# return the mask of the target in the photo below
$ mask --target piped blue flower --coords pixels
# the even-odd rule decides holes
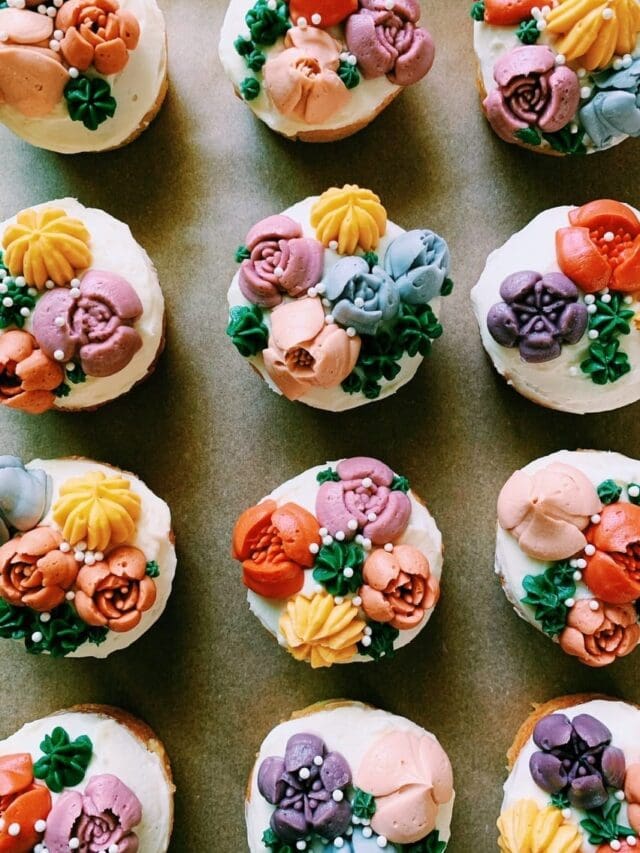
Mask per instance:
[[[438,235],[427,229],[416,229],[404,233],[391,242],[385,254],[384,265],[387,272],[396,283],[401,301],[414,305],[426,304],[439,295],[445,279],[449,276],[451,263],[449,250],[446,242]]]
[[[26,469],[21,460],[13,456],[0,456],[0,545],[5,543],[11,537],[11,530],[25,532],[35,527],[47,512],[51,502],[51,478],[41,469]]]
[[[586,131],[591,138],[596,148],[604,148],[610,145],[620,136],[640,137],[640,59],[636,59],[629,67],[618,71],[605,71],[594,75],[593,80],[598,92],[580,111],[580,119]]]

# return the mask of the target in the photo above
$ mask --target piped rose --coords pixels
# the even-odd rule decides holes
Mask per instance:
[[[129,59],[129,52],[137,47],[140,36],[140,25],[134,13],[127,9],[121,9],[115,0],[68,0],[60,8],[56,17],[56,29],[63,31],[64,36],[60,44],[61,53],[69,65],[83,71],[93,65],[98,73],[104,75],[113,75],[123,70]]]
[[[323,280],[324,296],[332,302],[331,313],[337,323],[345,327],[352,327],[360,334],[375,335],[381,327],[387,326],[394,321],[398,314],[400,302],[397,286],[381,266],[374,266],[370,271],[369,264],[361,257],[347,257],[338,261],[330,270]]]
[[[640,597],[640,507],[632,504],[619,502],[610,504],[602,509],[600,522],[590,526],[586,533],[587,540],[595,549],[595,553],[586,555],[587,566],[583,573],[583,579],[592,592],[602,600],[614,604],[631,603]]]
[[[385,254],[384,265],[387,272],[394,280],[402,301],[415,305],[427,304],[440,294],[445,280],[449,275],[451,267],[450,253],[446,242],[438,235],[427,229],[415,229],[406,232],[392,241]]]
[[[51,478],[42,469],[27,469],[19,458],[11,456],[0,456],[0,545],[9,539],[11,529],[25,533],[35,527],[47,512],[51,501]]]
[[[625,656],[633,651],[640,641],[640,628],[635,608],[631,605],[613,605],[605,604],[594,599],[589,600],[581,599],[568,611],[567,626],[559,637],[560,646],[568,654],[576,656],[585,664],[595,667],[605,666],[614,662],[616,658]],[[594,602],[598,607],[593,608]]]
[[[396,545],[391,553],[381,549],[373,551],[366,560],[363,571],[364,584],[359,591],[364,611],[369,618],[377,622],[390,623],[392,627],[401,630],[408,630],[418,627],[424,618],[426,612],[435,606],[439,596],[439,583],[431,573],[429,561],[419,550],[410,545]]]
[[[11,540],[0,548],[0,596],[14,606],[26,606],[38,611],[49,611],[63,603],[65,599],[65,594],[72,586],[78,573],[78,564],[71,553],[64,553],[59,548],[63,538],[54,530],[47,527],[39,527]]]
[[[44,786],[34,784],[33,766],[31,755],[26,753],[8,755],[0,757],[0,852],[5,853],[30,853],[42,837],[42,833],[36,830],[36,826],[47,819],[51,809],[51,796],[48,789]],[[17,835],[10,831],[10,828],[17,824],[21,830]]]
[[[11,330],[0,336],[0,404],[32,414],[39,414],[51,408],[55,401],[54,391],[63,383],[64,372],[61,366],[48,358],[37,346],[36,340],[30,333],[19,330]]]

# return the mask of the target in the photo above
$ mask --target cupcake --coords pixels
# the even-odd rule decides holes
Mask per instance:
[[[434,60],[435,49],[432,37],[423,25],[419,0],[290,0],[230,0],[220,36],[219,53],[222,64],[238,96],[245,100],[256,115],[272,129],[288,138],[311,142],[335,141],[356,133],[383,111],[405,87],[416,83],[428,73]]]
[[[157,621],[166,607],[175,571],[176,559],[169,507],[134,475],[78,456],[55,460],[35,460],[25,465],[15,456],[0,456],[0,638],[22,641],[28,653],[64,657],[106,657],[114,651],[128,647]]]
[[[53,408],[68,411],[92,410],[124,394],[152,372],[164,345],[164,301],[155,268],[144,249],[136,243],[128,227],[101,210],[86,208],[75,200],[67,198],[35,206],[0,224],[0,405],[37,415]]]
[[[98,152],[120,147],[130,142],[145,130],[159,111],[167,91],[167,56],[164,18],[155,0],[5,0],[0,15],[0,121],[29,144],[60,153]]]
[[[442,296],[451,293],[450,256],[446,241],[428,229],[404,230],[390,222],[377,194],[348,184],[341,189],[333,188],[253,225],[235,254],[239,267],[228,293],[230,314],[227,332],[237,349],[275,392],[313,407],[335,412],[354,408],[373,400],[391,395],[410,380],[442,331],[438,318]]]
[[[318,668],[340,663],[365,662],[389,657],[412,640],[427,624],[439,598],[443,556],[441,534],[426,507],[410,488],[409,481],[378,460],[367,457],[354,457],[312,468],[277,488],[267,497],[240,515],[233,530],[232,556],[240,562],[250,608],[264,626],[294,658]]]
[[[414,850],[441,853],[449,841],[454,797],[452,769],[448,757],[434,735],[405,718],[355,702],[333,700],[319,703],[295,714],[271,731],[263,743],[248,785],[245,807],[249,852],[306,850],[312,853],[338,849],[352,853],[374,853],[382,848],[389,853],[403,853]]]
[[[491,255],[471,296],[484,346],[499,373],[520,393],[543,406],[576,414],[609,411],[639,400],[640,391],[640,213],[626,204],[610,200],[598,200],[579,207],[559,207],[544,211]]]
[[[162,743],[146,723],[119,709],[102,705],[81,705],[51,715],[23,726],[19,731],[0,742],[0,849],[5,853],[61,853],[71,851],[103,851],[107,853],[162,853],[167,851],[172,830],[174,786],[168,756]]]
[[[521,617],[559,643],[564,652],[593,667],[605,666],[632,652],[640,641],[638,618],[640,593],[640,462],[617,453],[592,451],[561,451],[534,461],[512,475],[503,488],[498,499],[498,522],[495,567],[507,597]]]
[[[637,732],[640,725],[640,710],[637,706],[605,696],[583,694],[558,698],[537,707],[521,727],[507,755],[509,775],[504,787],[504,797],[498,823],[499,837],[498,846],[503,853],[634,853],[639,843],[640,821],[640,753],[637,746]]]
[[[558,0],[543,6],[532,0],[480,0],[472,5],[471,14],[474,19],[474,46],[478,64],[478,82],[484,112],[492,128],[501,139],[537,152],[559,156],[590,153],[610,148],[628,138],[640,136],[640,0]]]

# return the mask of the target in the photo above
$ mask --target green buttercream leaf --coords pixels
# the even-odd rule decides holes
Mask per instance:
[[[586,831],[590,843],[596,845],[604,844],[620,838],[636,837],[634,830],[626,826],[618,824],[618,817],[622,805],[620,801],[615,800],[607,807],[606,805],[597,809],[588,810],[588,817],[580,822],[580,826]]]
[[[395,475],[391,485],[391,491],[401,491],[407,493],[410,489],[410,485],[409,480],[403,476]]]
[[[563,810],[570,807],[570,803],[566,793],[562,792],[551,795],[551,805],[560,810]]]
[[[240,245],[236,250],[235,255],[235,259],[237,263],[241,263],[242,261],[250,258],[251,252],[246,245]]]
[[[535,617],[544,632],[553,637],[561,633],[566,625],[567,613],[566,600],[574,596],[576,589],[576,585],[573,576],[575,570],[571,566],[568,561],[560,561],[552,565],[539,575],[527,575],[523,580],[523,587],[526,593],[521,602],[534,608]]]
[[[68,602],[51,611],[51,619],[47,622],[41,622],[39,613],[25,607],[16,607],[0,599],[0,637],[7,639],[23,639],[28,652],[32,654],[48,653],[53,657],[62,657],[68,655],[87,642],[99,645],[106,639],[108,629],[88,626],[77,614]],[[37,633],[43,637],[36,642],[33,637]]]
[[[443,297],[445,297],[451,294],[453,290],[454,286],[454,282],[449,278],[445,278],[445,279],[441,287],[441,291],[440,292]]]
[[[268,329],[262,321],[263,313],[259,306],[254,305],[250,306],[235,306],[230,310],[229,321],[226,332],[242,356],[246,358],[256,355],[267,347],[268,339]]]
[[[248,27],[252,40],[259,45],[273,45],[279,37],[284,36],[291,26],[288,5],[282,0],[278,0],[275,10],[268,7],[268,0],[258,0],[245,16],[245,21]]]
[[[622,488],[612,479],[607,479],[598,485],[597,490],[598,495],[603,504],[611,504],[618,501],[622,492]]]
[[[340,64],[337,73],[347,89],[352,89],[358,86],[360,82],[360,75],[357,69],[357,66],[345,61],[340,61]]]
[[[374,815],[376,811],[376,805],[374,795],[359,788],[355,787],[352,802],[352,811],[355,816],[362,819],[370,820]]]
[[[63,789],[77,786],[82,782],[93,753],[93,746],[89,737],[85,735],[80,736],[72,741],[64,728],[56,727],[50,735],[46,735],[40,745],[43,755],[34,765],[33,771],[36,778],[43,780],[52,792],[61,793]]]
[[[69,115],[73,121],[81,121],[88,130],[95,131],[105,121],[115,114],[117,103],[111,94],[111,88],[108,82],[102,78],[80,75],[75,79],[71,79],[65,88],[64,94],[67,104]]]
[[[342,389],[349,394],[361,392],[363,383],[361,378],[357,372],[352,372],[341,384]]]
[[[17,640],[24,639],[29,632],[30,628],[32,612],[28,608],[22,607],[16,607],[7,602],[3,599],[0,599],[0,638]]]
[[[379,257],[376,253],[372,251],[364,252],[363,258],[368,265],[369,265],[370,269],[378,265],[379,261]]]
[[[160,576],[160,572],[158,563],[154,560],[147,562],[146,567],[146,575],[154,579]]]
[[[249,69],[255,72],[261,71],[266,61],[266,56],[262,51],[256,48],[245,57],[245,62]]]
[[[586,155],[587,151],[584,141],[584,130],[579,130],[575,133],[571,132],[570,125],[554,133],[544,133],[543,137],[555,151],[564,155]]]
[[[255,50],[255,45],[251,40],[246,38],[242,36],[238,36],[234,41],[234,47],[236,51],[240,56],[244,57],[248,56],[251,52]]]
[[[316,582],[322,584],[331,595],[344,597],[348,593],[355,593],[363,584],[362,572],[365,556],[362,547],[353,542],[335,540],[329,545],[323,546],[316,555],[313,577]],[[348,568],[353,569],[352,577],[345,576],[344,571]]]
[[[19,287],[14,278],[8,275],[8,270],[0,259],[0,330],[12,326],[22,329],[27,318],[21,314],[23,310],[28,312],[27,317],[31,314],[36,302],[35,298],[29,294],[29,289],[26,285]],[[10,305],[5,305],[5,300],[10,301]]]
[[[536,44],[541,34],[540,30],[537,27],[537,20],[534,18],[530,18],[520,23],[516,31],[516,35],[521,42],[526,45],[532,45]]]
[[[394,628],[390,624],[375,622],[369,622],[368,625],[372,631],[370,637],[372,643],[368,646],[363,645],[362,642],[358,644],[358,650],[361,655],[369,656],[377,661],[383,658],[388,659],[393,658],[395,654],[393,645],[399,634],[399,630]]]
[[[64,382],[60,385],[54,389],[53,394],[58,398],[63,398],[67,397],[70,393],[71,389],[69,385]]]
[[[335,482],[340,482],[340,477],[336,471],[330,467],[329,467],[319,472],[316,476],[316,479],[319,484],[332,481]]]
[[[263,845],[273,853],[296,853],[294,848],[282,841],[274,831],[270,828],[264,831],[262,838]]]
[[[255,77],[248,77],[243,79],[240,85],[240,90],[243,98],[248,101],[253,100],[259,96],[261,88],[260,83]]]
[[[587,358],[581,362],[580,366],[582,371],[588,375],[594,383],[601,385],[616,381],[631,370],[631,366],[627,354],[620,350],[620,342],[616,338],[607,342],[597,340],[590,344]]]
[[[66,377],[74,384],[80,384],[86,382],[86,374],[79,363],[74,363],[73,370],[66,370]]]
[[[542,137],[540,133],[536,128],[528,127],[516,131],[514,135],[521,141],[526,144],[532,146],[539,146],[542,141]]]
[[[595,312],[589,315],[589,330],[595,330],[599,333],[597,340],[602,343],[610,341],[621,335],[630,334],[631,328],[629,321],[633,319],[635,312],[625,305],[623,296],[617,292],[608,294],[609,302],[604,302],[602,296],[595,299]]]
[[[447,847],[447,843],[440,840],[439,834],[438,830],[434,830],[424,839],[416,843],[403,845],[401,849],[403,853],[444,853]]]
[[[485,13],[485,4],[484,0],[478,0],[478,2],[474,2],[471,7],[470,14],[472,19],[476,21],[480,22],[484,21]]]

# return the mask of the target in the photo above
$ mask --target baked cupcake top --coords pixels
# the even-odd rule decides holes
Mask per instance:
[[[240,516],[233,531],[232,555],[240,561],[250,609],[290,654],[316,668],[340,663],[363,662],[392,656],[395,650],[409,643],[428,623],[439,597],[442,566],[442,539],[433,517],[411,489],[408,480],[378,460],[367,457],[353,457],[313,468],[290,480]]]
[[[17,457],[0,455],[0,637],[23,641],[28,653],[75,657],[106,657],[114,651],[128,647],[159,619],[169,597],[176,565],[169,507],[134,475],[94,461],[78,458],[33,461],[25,466]]]
[[[637,849],[640,826],[640,747],[637,736],[640,719],[640,709],[621,701],[598,698],[568,704],[573,697],[548,703],[524,725],[533,731],[523,734],[524,739],[504,787],[504,797],[498,827],[500,833],[499,846],[503,853],[552,850],[564,853],[632,853]]]
[[[154,266],[145,251],[136,243],[128,227],[101,210],[86,208],[76,200],[68,198],[37,205],[0,224],[0,405],[35,414],[54,408],[74,411],[94,408],[127,392],[151,371],[164,343],[164,301]]]
[[[123,712],[101,706],[82,706],[88,710],[73,709],[55,714],[28,724],[0,743],[0,847],[4,853],[67,853],[74,850],[113,853],[163,853],[167,850],[172,827],[173,789],[168,762],[162,746],[146,726]]]
[[[612,147],[630,136],[640,137],[640,0],[555,0],[544,6],[531,0],[480,0],[472,5],[475,50],[478,60],[484,110],[495,132],[505,141],[526,146],[536,151],[561,155],[591,153]]]
[[[161,103],[166,74],[166,38],[164,20],[155,0],[6,0],[0,9],[0,121],[29,143],[61,153],[103,150],[120,146],[144,128]]]
[[[484,345],[497,370],[518,392],[547,407],[578,414],[611,410],[640,400],[640,218],[637,210],[614,200],[598,200],[579,207],[562,206],[545,211],[491,254],[471,297]]]
[[[341,850],[351,853],[373,853],[383,848],[388,853],[407,853],[414,850],[442,853],[449,839],[454,796],[452,771],[447,755],[433,735],[407,719],[354,702],[333,701],[312,706],[270,732],[261,747],[249,787],[246,806],[249,853],[261,851],[306,850],[310,851]]]
[[[594,667],[604,666],[633,651],[640,641],[637,605],[640,595],[640,462],[616,453],[597,451],[560,451],[530,463],[508,480],[499,495],[496,569],[508,598],[514,605],[518,614],[559,643],[563,651]]]
[[[290,4],[280,0],[230,0],[221,33],[219,49],[220,59],[237,92],[269,127],[288,137],[311,141],[343,138],[365,126],[406,86],[418,82],[431,68],[435,51],[433,40],[423,25],[419,0],[293,0]]]
[[[368,190],[350,184],[301,201],[279,215],[266,217],[251,228],[235,256],[240,265],[229,290],[230,320],[227,332],[235,345],[275,392],[319,409],[344,411],[392,394],[411,379],[434,341],[443,331],[438,319],[441,296],[451,292],[450,257],[446,241],[428,229],[405,231],[390,221],[378,196]]]

